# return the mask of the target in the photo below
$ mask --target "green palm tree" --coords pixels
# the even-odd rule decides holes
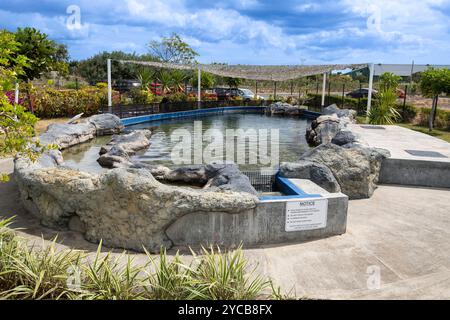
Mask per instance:
[[[144,91],[144,89],[148,89],[149,85],[153,82],[153,72],[148,69],[142,69],[138,71],[137,78],[141,85],[141,87]]]
[[[186,78],[186,74],[183,72],[179,70],[175,70],[171,72],[172,82],[171,84],[175,92],[179,92],[183,91],[184,85]]]
[[[170,73],[164,70],[161,70],[157,79],[158,81],[161,85],[161,89],[163,94],[170,93],[171,89],[172,82],[172,77]]]

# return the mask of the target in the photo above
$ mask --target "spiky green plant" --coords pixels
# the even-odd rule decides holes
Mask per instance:
[[[397,96],[394,90],[388,89],[380,92],[375,102],[375,105],[368,111],[367,116],[370,124],[379,125],[391,125],[395,123],[400,118],[400,114],[395,108]]]
[[[179,70],[173,70],[171,73],[172,82],[171,84],[175,92],[182,92],[184,88],[185,81],[187,77],[185,73]]]
[[[142,288],[142,281],[139,276],[141,271],[145,266],[138,267],[134,265],[133,260],[129,255],[125,260],[124,254],[112,259],[110,252],[106,253],[102,258],[101,253],[102,242],[98,247],[94,262],[82,265],[83,275],[81,280],[80,293],[75,298],[94,300],[132,300],[143,299],[144,290]],[[125,264],[121,263],[126,260]]]
[[[248,262],[245,258],[241,246],[236,250],[223,253],[218,249],[211,247],[208,249],[202,248],[202,256],[195,270],[196,283],[197,291],[202,293],[202,296],[207,299],[226,300],[254,299],[258,297],[265,288],[269,286],[270,282],[256,274],[256,267],[250,268]]]
[[[270,281],[256,274],[256,266],[251,269],[240,248],[223,253],[218,249],[202,249],[201,254],[197,255],[193,252],[189,263],[185,263],[178,253],[173,258],[168,258],[166,251],[162,249],[158,258],[147,253],[148,260],[146,264],[136,265],[131,257],[124,254],[114,258],[110,253],[101,253],[101,242],[92,262],[83,251],[69,250],[57,250],[56,239],[49,245],[44,243],[40,246],[31,246],[27,240],[18,236],[11,228],[12,218],[0,221],[0,299],[124,299],[223,299],[252,299],[266,297],[278,298],[283,296],[278,288],[276,292]],[[272,295],[263,295],[263,291],[270,285],[272,286]]]
[[[163,70],[162,69],[159,73],[157,80],[161,85],[161,89],[164,94],[169,93],[171,90],[172,82],[173,80],[170,72]]]
[[[0,248],[0,298],[11,299],[56,299],[67,298],[70,290],[67,286],[67,282],[70,276],[68,270],[75,268],[79,265],[82,258],[81,252],[72,250],[57,251],[54,242],[42,248],[32,247],[28,247],[28,243],[16,237],[9,241],[5,241]]]
[[[158,259],[152,256],[146,251],[148,259],[151,263],[147,272],[147,285],[145,288],[148,299],[169,300],[183,300],[194,299],[198,297],[198,293],[194,289],[195,285],[194,272],[192,268],[192,264],[184,264],[181,260],[178,252],[173,258],[169,260],[165,249],[161,249]]]
[[[144,69],[139,70],[138,75],[137,73],[137,78],[140,83],[142,91],[148,89],[150,85],[153,81],[154,74],[153,73],[151,70],[143,68]]]

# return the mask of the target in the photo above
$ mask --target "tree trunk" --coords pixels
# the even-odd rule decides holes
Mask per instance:
[[[433,99],[431,112],[429,118],[429,131],[432,131],[433,129],[436,112],[437,106],[437,101],[438,97],[436,95]]]
[[[34,114],[33,106],[32,104],[30,88],[29,88],[27,84],[26,91],[27,99],[28,101],[29,109],[32,114]]]
[[[438,106],[439,96],[436,96],[435,107],[435,109],[433,115],[433,120],[432,118],[433,124],[433,129],[435,125],[435,121],[437,114],[437,110]]]

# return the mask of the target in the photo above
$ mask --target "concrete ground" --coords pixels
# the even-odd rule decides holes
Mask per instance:
[[[270,277],[286,291],[311,298],[342,299],[450,299],[450,189],[415,188],[383,185],[379,187],[371,199],[354,201],[349,204],[347,233],[341,236],[299,244],[288,244],[281,246],[269,246],[244,250],[246,255],[252,263],[257,263],[260,272]],[[40,226],[36,218],[27,213],[20,203],[16,183],[12,181],[5,184],[0,184],[0,215],[8,217],[16,214],[15,227],[25,228],[20,233],[31,240],[50,239],[57,235],[62,247],[83,249],[93,253],[98,246],[85,241],[81,235],[74,232],[57,232]],[[11,160],[0,161],[0,172],[12,172]],[[145,260],[144,254],[132,253],[137,262]]]
[[[352,131],[357,133],[372,147],[382,148],[390,151],[392,159],[419,160],[437,162],[448,162],[450,166],[450,143],[423,133],[407,129],[399,126],[393,125],[376,126],[352,124],[350,128]],[[443,157],[433,157],[415,156],[405,151],[408,150],[439,152]]]

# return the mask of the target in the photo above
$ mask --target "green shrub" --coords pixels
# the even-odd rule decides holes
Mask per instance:
[[[68,117],[83,113],[87,116],[97,114],[102,106],[106,106],[108,102],[107,91],[106,89],[100,89],[89,87],[87,87],[80,90],[72,90],[68,89],[62,90],[58,90],[51,88],[44,88],[33,91],[32,99],[33,109],[36,116],[43,118]],[[120,100],[120,94],[113,90],[113,103],[118,103]]]
[[[412,105],[410,104],[399,104],[395,107],[400,116],[400,121],[406,123],[413,121],[417,115],[418,111],[419,110]]]
[[[435,128],[440,129],[446,130],[450,130],[450,111],[448,110],[440,109],[438,108],[437,110],[435,122]],[[416,108],[416,117],[411,121],[415,124],[423,126],[428,126],[428,123],[429,117],[431,113],[431,108]]]
[[[177,103],[184,102],[188,101],[188,97],[185,93],[181,92],[178,92],[170,94],[165,97],[165,100],[172,103]]]
[[[19,237],[10,229],[11,219],[0,220],[0,299],[153,299],[233,299],[255,299],[265,297],[264,290],[272,287],[272,298],[282,297],[280,290],[275,288],[271,281],[254,273],[257,266],[250,267],[241,249],[222,253],[219,249],[203,249],[200,256],[194,253],[190,263],[185,263],[179,255],[169,258],[163,249],[158,258],[148,254],[148,261],[142,265],[136,265],[132,258],[123,255],[113,258],[110,253],[103,254],[99,245],[95,259],[91,261],[84,252],[72,250],[57,250],[55,242],[47,245],[43,242],[41,247],[32,246],[27,240]]]
[[[64,86],[65,90],[66,89],[78,90],[86,87],[87,86],[83,83],[81,83],[74,81],[68,81]]]
[[[129,94],[131,99],[134,104],[149,104],[154,102],[155,98],[154,94],[147,90],[143,90],[140,88],[135,88],[131,90]]]
[[[398,121],[401,117],[396,108],[397,95],[394,89],[385,88],[379,93],[377,98],[371,109],[367,112],[367,116],[370,124],[379,125],[391,125]],[[385,73],[385,75],[390,75],[389,73]]]

